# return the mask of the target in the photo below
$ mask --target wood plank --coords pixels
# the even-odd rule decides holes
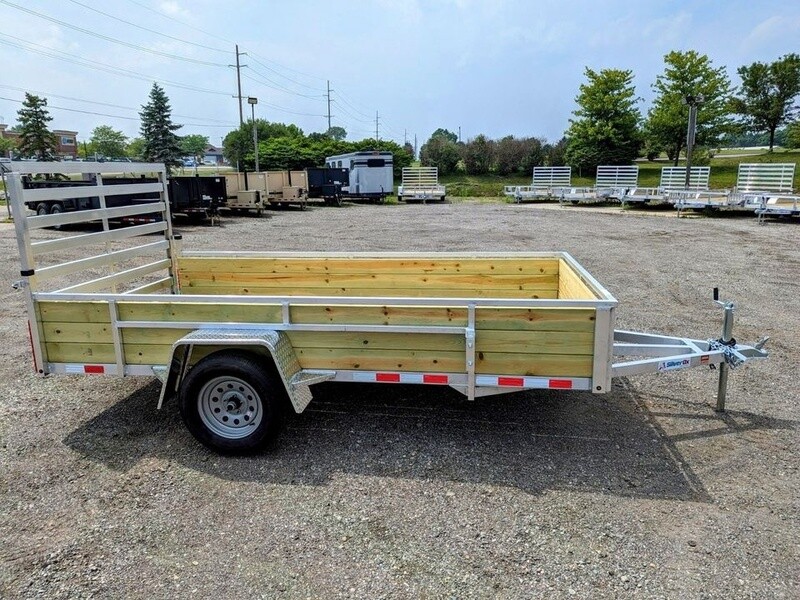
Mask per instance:
[[[593,358],[585,355],[525,354],[490,353],[486,352],[477,354],[476,372],[490,374],[503,374],[554,377],[591,377]]]
[[[72,343],[88,342],[94,344],[113,343],[112,329],[110,323],[59,323],[47,322],[42,325],[46,342]],[[171,344],[191,331],[187,329],[128,328],[121,329],[123,344]]]
[[[441,326],[466,326],[467,320],[467,310],[459,308],[414,306],[370,306],[336,305],[331,306],[317,305],[295,305],[290,308],[291,322],[299,324],[353,324],[376,325],[418,325]]]
[[[556,332],[496,330],[478,330],[476,337],[476,348],[478,352],[550,354],[563,354],[592,355],[594,351],[594,334],[590,332]]]
[[[169,296],[163,296],[163,300],[155,302],[118,302],[119,319],[129,321],[147,320],[154,321],[170,321],[229,322],[276,323],[282,322],[281,306],[277,304],[251,304],[200,302],[170,302]]]
[[[512,290],[476,289],[446,289],[394,288],[386,289],[378,288],[374,289],[331,287],[287,288],[276,288],[206,283],[196,286],[191,283],[182,286],[182,292],[186,295],[210,295],[285,296],[336,297],[347,296],[369,298],[401,298],[406,297],[421,298],[425,297],[436,298],[505,298],[528,299],[556,299],[558,295],[557,290]]]
[[[295,351],[302,368],[331,369],[384,370],[465,372],[465,352],[427,351],[409,351],[362,349],[300,348]]]
[[[289,337],[296,351],[304,348],[359,349],[392,350],[396,352],[405,352],[421,350],[461,352],[465,352],[465,336],[442,334],[370,333],[330,332],[289,332]]]
[[[595,324],[595,309],[553,308],[529,309],[505,308],[479,308],[476,312],[476,330],[515,330],[538,331],[571,331],[594,332]]]
[[[46,342],[46,348],[49,362],[86,363],[90,364],[103,363],[115,363],[114,344],[61,343],[55,342]],[[171,345],[139,344],[126,344],[124,348],[125,360],[127,364],[166,364],[171,352]]]
[[[84,323],[110,323],[110,318],[109,307],[107,302],[83,302],[61,301],[54,302],[49,301],[37,303],[41,321]]]
[[[261,257],[191,257],[181,256],[179,260],[179,269],[187,271],[214,273],[246,272],[253,273],[394,273],[407,272],[411,273],[500,274],[558,274],[560,266],[558,258],[475,258],[453,259],[397,259],[376,257],[370,258],[323,258]]]
[[[566,261],[560,258],[559,289],[558,297],[564,299],[598,299],[594,293],[580,278]]]
[[[230,272],[226,273],[190,272],[180,270],[180,280],[183,285],[199,286],[220,284],[267,288],[278,288],[337,287],[353,289],[393,288],[417,288],[458,289],[490,288],[496,290],[557,290],[559,282],[558,274],[514,275],[461,274],[430,274],[409,273],[363,274],[357,273],[339,274],[275,273],[250,273]]]

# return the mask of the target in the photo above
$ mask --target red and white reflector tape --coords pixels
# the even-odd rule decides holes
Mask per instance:
[[[446,374],[426,373],[377,372],[353,372],[351,381],[361,382],[397,383],[412,384],[447,385],[451,383],[450,376]]]
[[[494,376],[484,376],[480,375],[476,377],[476,385],[486,387],[501,387],[535,389],[589,389],[591,380],[582,378],[558,378],[536,377]]]
[[[74,374],[105,374],[105,365],[98,365],[68,364],[64,367],[65,369],[65,373]]]

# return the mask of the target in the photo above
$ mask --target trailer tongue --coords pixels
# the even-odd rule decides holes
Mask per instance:
[[[101,185],[58,190],[59,197],[94,195],[101,199],[98,209],[51,215],[32,215],[24,208],[34,190],[23,189],[21,175],[53,172],[58,163],[26,163],[10,176],[9,189],[20,253],[22,280],[16,284],[26,295],[35,368],[42,374],[156,375],[163,382],[158,404],[177,395],[183,420],[199,441],[222,452],[245,452],[261,448],[278,433],[285,407],[301,413],[312,399],[310,386],[321,381],[447,385],[470,398],[525,389],[544,389],[610,392],[612,377],[720,365],[717,410],[724,410],[728,369],[755,358],[766,358],[763,340],[754,346],[739,344],[732,338],[733,304],[724,302],[724,331],[718,340],[701,340],[614,330],[617,300],[567,253],[314,253],[182,252],[170,224],[163,165],[131,165],[137,173],[155,175],[160,184]],[[135,207],[109,208],[105,197],[144,190],[159,195],[150,202]],[[163,218],[156,224],[110,228],[109,217],[159,212]],[[92,222],[102,224],[101,231],[76,232],[73,227],[42,235],[43,228]],[[85,257],[60,262],[53,257],[66,250],[87,253]],[[102,175],[109,166],[83,162],[85,172]]]

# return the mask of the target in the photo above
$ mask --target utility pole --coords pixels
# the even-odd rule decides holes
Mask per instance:
[[[407,130],[408,129],[404,128],[404,146],[408,143],[407,136]]]
[[[458,126],[458,141],[460,144],[461,140],[461,126]]]
[[[331,81],[327,80],[327,117],[328,129],[330,132],[331,126],[331,100],[330,93],[331,91],[330,86],[330,82]]]
[[[417,155],[417,136],[415,133],[414,138],[414,159],[416,159]]]
[[[379,149],[379,115],[377,109],[376,111],[375,124],[376,130],[375,128],[376,149],[376,150]]]
[[[240,55],[243,55],[247,53],[240,53],[239,50],[238,44],[235,45],[236,58],[236,62],[235,66],[237,74],[237,87],[238,95],[237,93],[239,112],[240,128],[243,124],[243,107],[242,103],[241,80],[241,76],[240,72],[241,66],[247,66],[245,65],[240,65]]]

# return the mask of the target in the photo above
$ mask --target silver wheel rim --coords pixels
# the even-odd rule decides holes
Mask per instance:
[[[212,379],[205,384],[200,391],[198,398],[198,408],[201,419],[206,427],[215,434],[228,439],[240,439],[251,435],[262,421],[264,411],[261,399],[252,386],[243,380],[233,376],[221,376]]]

